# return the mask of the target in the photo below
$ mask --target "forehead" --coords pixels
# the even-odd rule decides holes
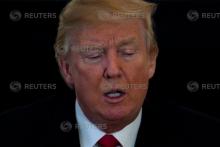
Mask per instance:
[[[88,24],[84,24],[80,26],[78,26],[72,29],[68,32],[68,38],[70,39],[70,43],[71,42],[83,43],[85,41],[107,41],[113,39],[123,40],[124,39],[134,37],[137,39],[143,39],[144,37],[144,26],[141,20],[123,20],[123,21],[107,22],[94,23]]]

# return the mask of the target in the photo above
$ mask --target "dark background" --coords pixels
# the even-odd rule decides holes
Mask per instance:
[[[167,102],[182,106],[187,109],[212,117],[220,118],[219,98],[220,98],[220,73],[219,69],[220,59],[220,55],[218,52],[220,49],[220,14],[215,18],[207,19],[201,18],[201,13],[220,13],[220,2],[214,1],[177,1],[159,0],[154,2],[159,4],[156,14],[154,15],[155,23],[155,29],[160,51],[158,58],[156,74],[150,82],[150,86],[148,94],[148,98],[152,101],[162,103]],[[28,1],[12,0],[10,1],[1,1],[0,5],[1,47],[1,83],[0,112],[19,106],[23,106],[48,97],[62,93],[69,93],[71,92],[64,83],[60,75],[54,56],[53,46],[55,39],[57,30],[59,13],[68,1],[63,0],[37,1]],[[26,12],[34,12],[38,13],[43,12],[52,13],[56,13],[56,18],[50,19],[26,19],[22,17],[19,21],[12,21],[9,16],[10,12],[14,10],[18,10],[23,14]],[[34,89],[28,90],[21,87],[20,91],[15,92],[9,88],[12,81],[18,81],[22,86],[26,83],[39,83],[56,84],[56,89],[38,90]],[[199,18],[192,22],[187,16],[189,10],[195,10],[199,13]],[[187,85],[191,80],[199,84],[197,91],[193,92],[187,89]],[[205,90],[201,88],[201,84],[219,84],[219,86],[213,89]]]

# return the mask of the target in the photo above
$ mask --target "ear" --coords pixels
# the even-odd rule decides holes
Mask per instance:
[[[70,67],[70,65],[66,59],[62,57],[61,57],[56,61],[58,61],[59,69],[62,76],[67,85],[72,89],[74,87],[74,83]]]
[[[150,53],[149,57],[150,56],[148,65],[147,69],[148,67],[148,75],[149,79],[152,78],[155,72],[156,68],[156,63],[158,52],[159,51],[154,51],[156,52]]]

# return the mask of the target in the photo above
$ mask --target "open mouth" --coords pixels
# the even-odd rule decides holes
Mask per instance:
[[[126,93],[124,91],[120,90],[116,89],[118,90],[112,90],[108,92],[105,92],[104,95],[111,98],[116,98],[124,95]]]
[[[124,98],[124,97],[126,94],[126,92],[122,90],[118,89],[113,89],[111,90],[110,90],[104,93],[105,100],[110,103],[116,103],[121,102]]]

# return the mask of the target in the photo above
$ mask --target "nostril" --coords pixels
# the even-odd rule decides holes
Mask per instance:
[[[121,76],[121,68],[120,61],[117,56],[117,52],[113,49],[112,50],[108,50],[107,54],[106,55],[105,65],[104,69],[105,67],[104,73],[104,77],[108,79],[111,78],[117,78]]]
[[[104,72],[104,76],[106,79],[117,78],[121,77],[121,72],[119,71],[113,71],[106,69]]]
[[[116,65],[112,66],[110,65],[109,67],[108,65],[104,71],[104,77],[108,79],[111,78],[116,78],[121,77],[121,68],[120,70],[119,66],[114,66]]]

